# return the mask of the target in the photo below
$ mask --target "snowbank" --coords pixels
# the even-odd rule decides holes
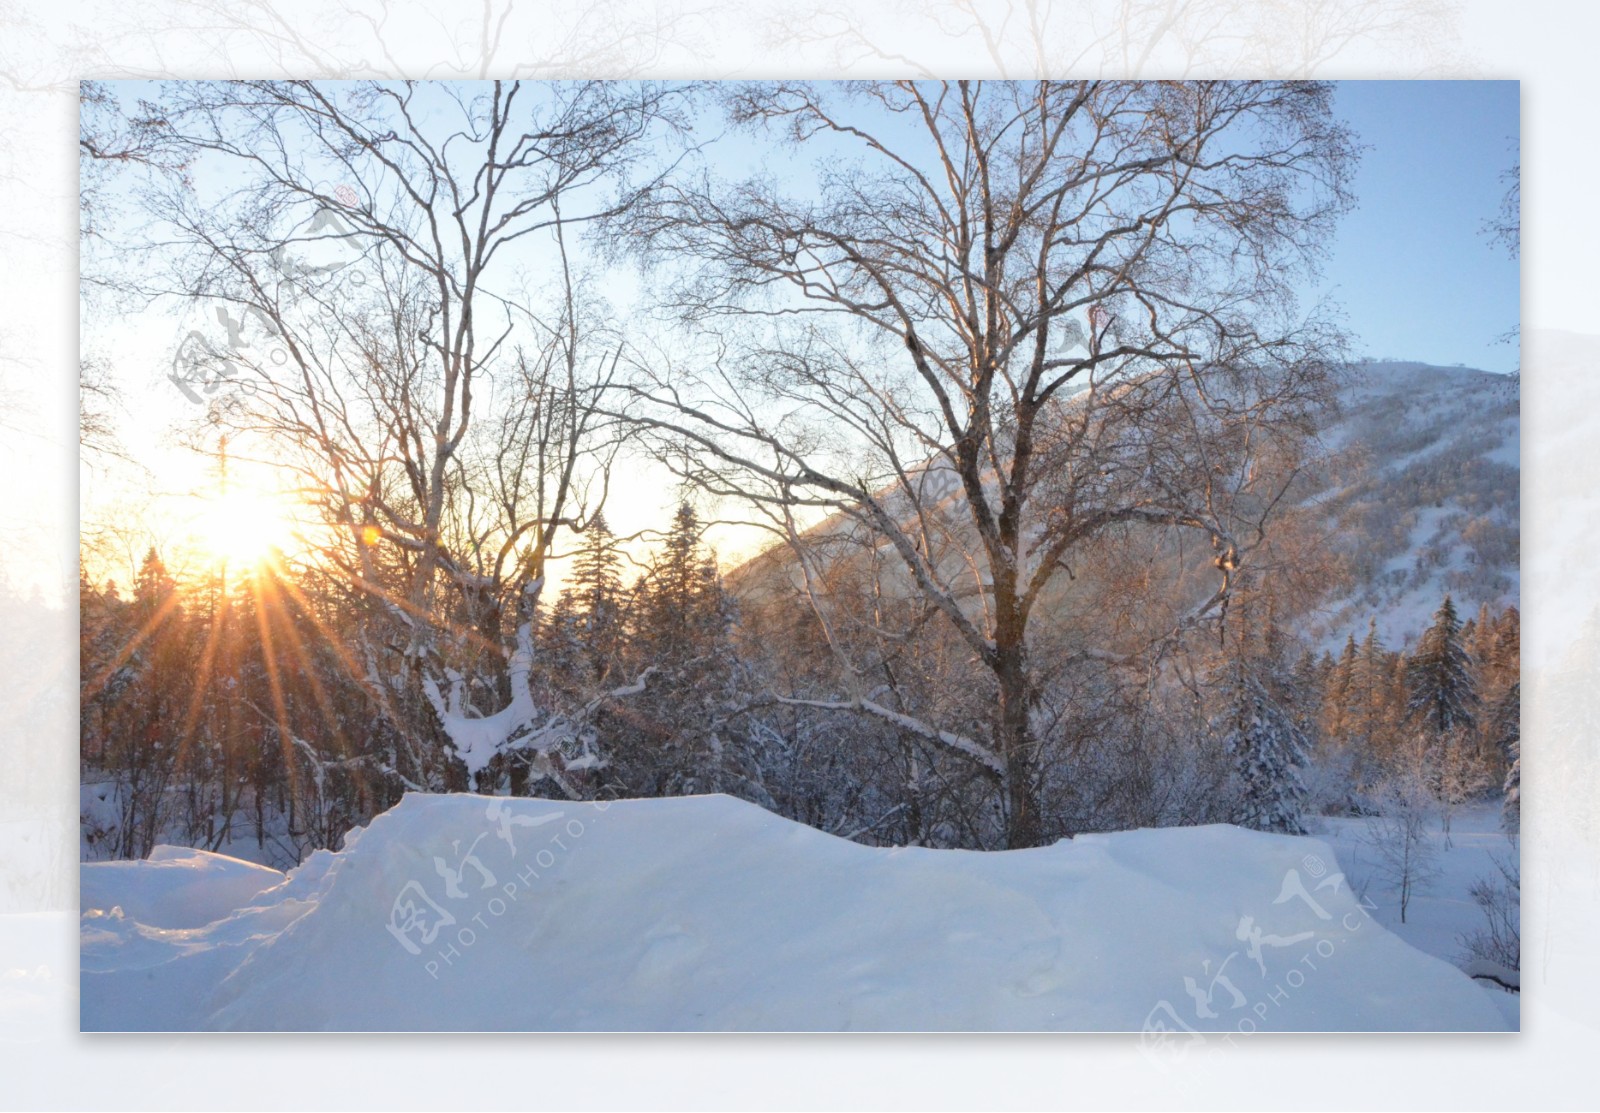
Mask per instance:
[[[225,917],[252,901],[258,894],[281,884],[287,879],[281,871],[225,856],[187,848],[156,846],[146,861],[107,861],[82,870],[80,882],[80,907],[82,911],[120,909],[123,916],[150,927],[174,929],[199,928]]]
[[[1469,963],[1462,937],[1487,926],[1482,911],[1468,895],[1474,881],[1502,879],[1496,862],[1517,861],[1518,851],[1501,830],[1501,808],[1497,801],[1468,804],[1453,819],[1453,847],[1447,850],[1436,819],[1428,824],[1425,835],[1437,876],[1420,884],[1409,900],[1408,923],[1399,923],[1398,893],[1375,873],[1376,856],[1366,819],[1322,816],[1314,820],[1313,832],[1333,850],[1341,868],[1355,892],[1365,893],[1372,904],[1369,913],[1385,929],[1416,948],[1452,963],[1470,974],[1486,975],[1479,983],[1513,1029],[1520,1025],[1520,996],[1495,989],[1496,984],[1516,984],[1506,971]]]
[[[182,888],[185,914],[167,908],[177,855],[152,863],[83,865],[81,1021],[84,1029],[418,1030],[1119,1030],[1195,1042],[1207,1031],[1504,1029],[1501,1015],[1463,972],[1402,942],[1368,917],[1347,888],[1326,844],[1220,826],[1084,836],[1043,849],[1003,853],[865,848],[722,796],[600,804],[413,795],[348,838],[339,854],[320,852],[278,885],[244,896],[230,913],[201,927],[162,927],[229,904],[246,887],[236,866],[197,857],[193,875],[216,883]]]

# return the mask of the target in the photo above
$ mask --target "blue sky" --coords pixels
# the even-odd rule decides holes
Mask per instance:
[[[1385,82],[1342,82],[1337,93],[1336,112],[1354,128],[1367,148],[1353,186],[1360,205],[1341,225],[1325,275],[1332,293],[1345,310],[1360,353],[1445,364],[1460,363],[1493,371],[1509,371],[1518,367],[1518,347],[1500,339],[1519,323],[1519,264],[1480,231],[1484,221],[1497,215],[1506,187],[1501,175],[1517,161],[1520,102],[1518,82]]]
[[[1520,83],[1515,81],[1353,81],[1338,83],[1333,111],[1353,128],[1364,150],[1352,186],[1358,205],[1338,226],[1320,290],[1307,290],[1308,300],[1326,293],[1344,310],[1357,356],[1392,357],[1442,365],[1458,364],[1507,373],[1519,367],[1519,345],[1504,338],[1519,325],[1520,264],[1483,232],[1484,222],[1498,216],[1507,185],[1504,175],[1518,160],[1520,129]],[[780,174],[785,156],[754,146],[748,137],[735,131],[708,154],[718,171],[738,178],[764,159]]]

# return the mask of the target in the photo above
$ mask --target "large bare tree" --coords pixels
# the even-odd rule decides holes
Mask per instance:
[[[216,319],[181,342],[171,379],[234,433],[235,452],[252,438],[276,461],[293,469],[332,529],[323,557],[348,575],[372,603],[373,624],[352,666],[416,750],[395,772],[415,787],[450,781],[424,754],[429,713],[473,777],[502,755],[520,755],[536,774],[563,782],[555,744],[572,739],[570,724],[538,707],[529,689],[534,615],[547,564],[562,529],[580,529],[600,507],[620,431],[595,408],[616,366],[618,335],[576,256],[575,237],[587,223],[626,211],[655,181],[658,136],[675,127],[682,90],[634,83],[332,84],[264,81],[172,85],[144,109],[144,120],[182,160],[143,197],[158,229],[153,251],[164,265],[138,280],[145,292],[189,298]]]
[[[658,430],[666,457],[711,491],[753,500],[797,543],[851,531],[899,563],[912,595],[951,628],[990,680],[994,708],[987,738],[954,731],[879,702],[868,679],[834,705],[887,719],[973,762],[997,787],[1008,846],[1040,841],[1040,606],[1080,556],[1129,531],[1203,538],[1214,582],[1135,648],[1076,644],[1072,658],[1145,662],[1186,631],[1220,616],[1285,489],[1338,349],[1339,331],[1294,298],[1348,199],[1354,144],[1331,114],[1331,89],[1316,83],[1135,83],[1090,82],[763,84],[738,88],[725,98],[732,123],[787,141],[786,176],[680,175],[614,226],[666,274],[664,301],[710,339],[639,360],[630,412]],[[835,516],[806,535],[804,514]]]

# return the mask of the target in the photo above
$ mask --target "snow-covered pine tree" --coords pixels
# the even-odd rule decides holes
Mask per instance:
[[[1289,678],[1289,684],[1297,697],[1294,708],[1296,722],[1315,750],[1316,735],[1319,731],[1318,722],[1323,696],[1322,676],[1317,658],[1310,649],[1305,649],[1297,660]]]
[[[1517,834],[1520,830],[1520,682],[1513,685],[1496,708],[1495,721],[1497,740],[1507,763],[1502,810],[1502,827],[1509,834]]]
[[[1237,820],[1240,825],[1258,830],[1298,835],[1305,834],[1303,807],[1307,792],[1300,772],[1307,764],[1305,735],[1242,663],[1231,668],[1229,700],[1219,726],[1225,750],[1233,756],[1243,787]]]
[[[612,725],[619,753],[613,774],[627,780],[633,790],[657,795],[730,790],[765,804],[771,801],[759,788],[760,772],[744,759],[739,738],[727,720],[745,684],[731,635],[735,617],[733,603],[721,585],[714,556],[701,543],[702,526],[691,504],[681,503],[661,546],[634,587],[631,599],[630,651],[639,665],[656,669],[649,690],[636,699],[630,721]]]
[[[1407,664],[1407,715],[1439,736],[1457,729],[1471,729],[1475,724],[1479,700],[1476,667],[1461,638],[1461,625],[1451,598],[1447,593],[1430,626],[1424,633]]]

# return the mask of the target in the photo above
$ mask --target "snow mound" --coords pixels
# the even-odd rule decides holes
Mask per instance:
[[[238,859],[195,849],[161,845],[154,848],[147,860],[103,862],[83,865],[80,876],[80,909],[109,912],[118,907],[124,916],[150,927],[173,929],[199,928],[226,916],[251,901],[257,894],[284,883],[285,875],[280,871]]]
[[[1464,973],[1407,945],[1366,916],[1323,843],[1220,826],[1083,836],[1045,848],[1001,853],[860,847],[724,796],[594,803],[411,794],[332,853],[320,852],[276,887],[248,894],[236,908],[198,929],[157,930],[137,917],[174,922],[161,863],[134,863],[112,881],[89,880],[103,865],[85,865],[81,1021],[84,1030],[1132,1030],[1158,1040],[1261,1030],[1496,1030],[1506,1024]],[[201,861],[219,886],[214,896],[182,891],[190,909],[220,908],[242,890],[228,868]],[[113,891],[122,917],[95,905],[94,893]]]

